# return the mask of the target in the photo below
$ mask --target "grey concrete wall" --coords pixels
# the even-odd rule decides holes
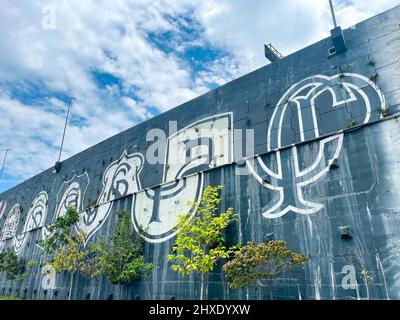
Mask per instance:
[[[73,202],[83,213],[77,228],[86,233],[88,242],[110,232],[118,209],[131,211],[133,227],[147,227],[147,232],[140,235],[146,240],[145,251],[146,260],[157,265],[150,277],[124,287],[124,299],[199,299],[198,276],[183,278],[171,271],[166,257],[174,241],[174,227],[177,215],[187,210],[186,200],[197,200],[206,185],[224,184],[222,209],[232,207],[240,219],[227,230],[227,242],[266,241],[269,237],[286,240],[290,248],[311,256],[307,265],[284,276],[274,288],[274,298],[287,299],[400,298],[399,167],[399,126],[396,114],[400,109],[400,6],[343,31],[349,50],[329,57],[328,50],[334,45],[329,38],[255,71],[100,143],[64,161],[60,172],[55,174],[51,168],[0,195],[0,249],[11,248],[25,260],[34,259],[41,261],[23,282],[9,282],[0,275],[0,293],[47,299],[66,299],[69,281],[68,274],[42,276],[48,258],[42,255],[35,241],[46,237],[46,227]],[[208,299],[264,298],[268,296],[265,289],[229,290],[219,266],[208,278]],[[74,287],[74,299],[107,299],[116,296],[116,288],[103,278],[98,283],[79,275]],[[146,141],[146,134],[155,127],[167,133],[166,147],[158,150],[163,163],[149,164],[148,155],[154,146],[154,141]],[[342,282],[345,274],[340,273],[346,265],[354,265],[358,284],[354,289],[343,289]],[[360,261],[349,256],[356,249],[361,252],[365,266],[373,278],[366,289],[361,276]],[[244,134],[249,128],[254,130],[254,154],[245,154],[252,137]],[[352,233],[352,239],[341,239],[340,231],[345,227]],[[169,121],[177,121],[177,132],[170,131]]]

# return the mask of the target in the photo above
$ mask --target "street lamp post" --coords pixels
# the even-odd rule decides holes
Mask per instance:
[[[0,180],[1,180],[5,165],[8,152],[11,150],[9,149],[7,149],[6,148],[4,157],[3,161],[2,166],[0,173]]]
[[[59,153],[58,160],[55,164],[55,172],[58,173],[61,169],[61,161],[60,163],[63,148],[65,136],[66,131],[69,117],[71,105],[72,105],[72,100],[77,100],[73,97],[70,97],[68,105],[68,107],[65,122],[62,138],[60,149]]]
[[[329,0],[330,8],[333,22],[334,26],[334,28],[337,28],[337,23],[334,9],[333,5],[332,0]]]

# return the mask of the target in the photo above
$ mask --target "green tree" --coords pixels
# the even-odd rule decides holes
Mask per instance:
[[[267,281],[269,290],[270,297],[272,300],[272,281],[277,278],[290,269],[296,266],[302,266],[308,261],[308,257],[290,250],[286,246],[286,242],[281,240],[274,240],[258,244],[250,242],[245,246],[238,245],[234,254],[234,258],[223,266],[223,270],[230,283],[230,288],[234,289],[260,285],[263,286],[262,281]]]
[[[37,264],[37,261],[34,259],[30,259],[27,263],[27,267],[32,270]]]
[[[9,249],[5,251],[0,253],[0,272],[5,272],[5,277],[7,280],[16,281],[20,281],[24,279],[26,275],[25,276],[24,269],[24,263],[23,259],[18,258],[18,257],[13,250]]]
[[[56,251],[54,259],[50,261],[51,266],[52,265],[56,272],[60,273],[63,272],[68,272],[70,275],[70,286],[69,291],[68,300],[70,300],[72,296],[72,291],[74,276],[76,273],[80,271],[87,274],[87,265],[91,264],[90,250],[85,249],[83,248],[85,236],[82,233],[64,240],[66,244],[62,246]]]
[[[111,234],[107,240],[101,236],[96,244],[92,244],[92,249],[97,253],[98,265],[98,274],[105,275],[112,284],[118,285],[118,298],[121,299],[121,293],[122,285],[129,283],[150,273],[153,268],[153,264],[149,263],[145,263],[143,254],[144,242],[137,234],[135,241],[132,241],[133,231],[129,213],[125,211],[119,211],[117,219]]]
[[[70,273],[70,285],[68,299],[70,300],[72,296],[72,288],[75,274],[79,272],[86,274],[94,271],[88,268],[97,262],[95,258],[89,249],[85,249],[85,235],[83,232],[77,233],[74,232],[74,227],[79,220],[80,214],[74,206],[69,206],[65,214],[57,218],[53,225],[49,226],[47,229],[50,235],[50,236],[43,240],[37,241],[44,253],[52,255],[53,257],[49,262],[57,273],[66,272]]]
[[[178,272],[183,276],[189,275],[193,272],[200,273],[201,280],[200,295],[200,299],[203,300],[205,293],[205,274],[213,270],[219,260],[229,257],[230,251],[225,245],[225,240],[223,234],[225,229],[235,217],[232,207],[223,212],[218,215],[218,210],[220,202],[220,190],[224,185],[214,187],[209,186],[205,189],[198,203],[188,202],[191,209],[187,214],[178,216],[178,223],[176,227],[177,235],[174,246],[172,248],[172,253],[168,255],[168,260],[173,263],[171,269]]]
[[[95,282],[91,296],[94,297],[96,292],[96,289],[98,289],[99,285],[100,270],[99,265],[99,259],[93,251],[91,247],[85,263],[80,271],[86,277],[94,280]]]
[[[57,217],[56,222],[47,228],[48,232],[49,230],[50,235],[47,239],[41,240],[37,242],[42,249],[43,253],[52,254],[58,250],[62,247],[70,243],[71,237],[74,238],[76,237],[75,241],[79,242],[81,235],[73,235],[73,228],[79,220],[79,213],[75,206],[69,206],[66,213],[64,215]]]

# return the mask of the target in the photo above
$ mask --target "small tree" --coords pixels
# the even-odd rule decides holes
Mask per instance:
[[[69,206],[66,213],[64,215],[57,217],[56,222],[47,228],[48,232],[49,230],[50,235],[46,240],[40,240],[36,243],[38,243],[44,253],[51,254],[58,250],[62,247],[70,243],[71,238],[78,237],[74,240],[80,241],[80,235],[73,236],[73,228],[79,220],[79,213],[75,206]]]
[[[82,269],[80,270],[82,274],[86,277],[94,280],[95,281],[95,285],[93,288],[92,296],[94,296],[99,284],[100,269],[99,264],[99,260],[98,258],[90,248],[90,252],[87,256],[83,265]]]
[[[31,270],[37,265],[37,261],[34,259],[30,259],[27,263],[27,267]]]
[[[242,288],[259,285],[264,286],[261,281],[266,280],[268,283],[270,298],[272,300],[272,281],[295,266],[300,266],[308,261],[308,257],[290,250],[286,246],[285,241],[279,240],[273,240],[266,243],[255,244],[254,242],[250,242],[245,246],[238,246],[234,254],[234,258],[223,266],[223,269],[229,282],[230,288]]]
[[[68,300],[70,300],[72,296],[72,291],[74,276],[78,271],[87,272],[87,267],[88,261],[90,258],[90,251],[83,248],[84,240],[85,239],[83,234],[79,234],[79,235],[65,239],[66,244],[59,249],[56,253],[54,259],[49,263],[54,267],[55,271],[60,273],[65,271],[70,274],[70,286],[69,291]]]
[[[44,253],[55,255],[53,259],[49,261],[55,271],[60,273],[64,271],[70,273],[70,284],[68,298],[70,300],[72,296],[72,290],[74,277],[77,272],[87,272],[87,266],[92,263],[90,250],[84,249],[84,243],[85,237],[84,233],[74,233],[74,226],[79,220],[79,213],[74,206],[69,206],[65,214],[57,218],[54,224],[48,227],[50,235],[47,239],[38,241],[38,243],[41,247]]]
[[[366,259],[363,251],[357,242],[354,247],[347,250],[349,251],[344,251],[343,255],[345,260],[349,265],[353,265],[356,271],[358,271],[361,276],[364,283],[365,288],[366,292],[366,299],[370,299],[369,285],[373,282],[374,278],[371,271],[369,271]]]
[[[178,216],[177,235],[171,254],[168,255],[168,260],[174,263],[171,267],[172,270],[179,272],[182,276],[189,275],[193,272],[200,272],[201,278],[200,299],[204,300],[205,274],[213,270],[219,260],[224,258],[228,258],[230,251],[224,244],[225,240],[222,233],[234,218],[232,207],[225,212],[218,214],[218,210],[220,202],[219,194],[220,190],[224,186],[220,185],[215,187],[209,186],[205,189],[199,202],[197,203],[189,202],[191,209],[187,214]]]
[[[129,213],[125,211],[119,211],[117,221],[114,226],[112,232],[107,241],[104,237],[100,237],[97,244],[92,244],[92,248],[98,255],[98,273],[106,276],[110,282],[118,286],[118,298],[121,299],[121,293],[122,285],[129,283],[150,273],[153,268],[153,264],[149,263],[145,263],[143,254],[144,240],[137,236],[135,241],[132,241],[133,230]]]
[[[0,272],[5,272],[5,277],[7,280],[16,281],[20,281],[24,279],[26,275],[25,276],[24,269],[24,261],[17,256],[13,250],[9,249],[5,251],[0,253]]]

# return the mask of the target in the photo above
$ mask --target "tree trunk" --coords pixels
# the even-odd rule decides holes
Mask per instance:
[[[95,284],[93,288],[92,294],[90,298],[90,300],[94,300],[95,294],[96,294],[96,290],[99,284],[98,285],[98,280],[96,277],[95,282]]]
[[[71,273],[70,285],[69,289],[69,293],[68,300],[71,300],[72,294],[72,290],[74,275],[74,273]]]
[[[270,283],[268,287],[269,288],[269,292],[270,300],[273,300],[272,290],[272,286]]]
[[[369,288],[368,284],[368,280],[365,276],[364,280],[365,288],[366,288],[367,300],[371,299],[370,298]]]
[[[118,284],[118,300],[121,300],[122,294],[122,284]]]
[[[96,289],[96,283],[95,286],[94,286],[90,296],[90,299],[88,300],[93,300],[95,295]]]
[[[201,279],[200,294],[200,300],[204,300],[204,295],[205,279],[205,274],[203,273],[201,273]]]

